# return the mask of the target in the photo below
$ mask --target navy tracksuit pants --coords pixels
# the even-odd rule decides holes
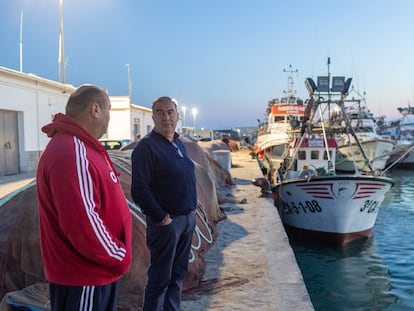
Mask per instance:
[[[50,291],[51,311],[57,311],[116,311],[117,309],[118,293],[119,281],[103,286],[68,286],[58,285],[50,283]]]

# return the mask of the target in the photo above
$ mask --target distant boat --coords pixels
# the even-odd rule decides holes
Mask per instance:
[[[288,89],[285,96],[270,100],[266,110],[267,118],[266,122],[259,124],[258,132],[256,141],[253,147],[257,157],[260,162],[263,173],[271,178],[274,174],[274,170],[279,167],[287,147],[294,137],[292,130],[299,129],[304,116],[305,106],[302,100],[296,97],[296,93],[293,88],[293,82],[292,71],[290,65],[290,70],[284,72],[289,72],[288,81]]]
[[[395,141],[397,152],[399,150],[398,157],[393,157],[391,161],[396,162],[396,166],[403,168],[414,168],[414,107],[409,106],[407,107],[399,107],[398,110],[402,115],[402,116],[394,125],[387,128],[382,131],[382,136],[390,139]],[[393,166],[393,163],[389,164]]]
[[[354,137],[348,133],[342,132],[336,136],[338,144],[336,160],[336,169],[340,171],[349,172],[355,172],[355,170],[365,171],[376,170],[385,170],[387,162],[393,153],[394,145],[393,141],[380,136],[377,132],[376,124],[373,115],[368,109],[363,99],[344,100],[346,104],[345,111],[358,140],[364,151],[367,158],[361,153]]]
[[[284,162],[277,173],[277,181],[272,190],[274,202],[289,235],[305,237],[309,239],[321,241],[330,245],[343,246],[353,241],[370,236],[376,221],[379,209],[388,190],[393,186],[394,182],[390,178],[383,176],[378,176],[374,170],[363,172],[357,170],[353,173],[341,174],[337,170],[335,165],[338,146],[330,127],[326,127],[326,112],[330,106],[336,106],[346,118],[344,100],[347,95],[351,80],[337,79],[333,78],[333,84],[336,88],[325,88],[330,79],[330,75],[316,85],[309,77],[305,83],[310,93],[310,98],[307,109],[313,112],[307,121],[306,118],[300,131],[291,143],[284,158]],[[348,131],[353,131],[352,127],[348,126]]]

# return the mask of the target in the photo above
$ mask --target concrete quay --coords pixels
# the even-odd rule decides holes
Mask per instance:
[[[28,184],[34,180],[35,180],[36,176],[36,172],[28,172],[30,173],[25,173],[21,174],[5,176],[0,176],[0,200],[9,194],[18,189]]]
[[[251,184],[252,179],[262,177],[257,161],[251,157],[248,149],[231,153],[232,163],[231,173],[235,186],[232,193],[236,198],[236,202],[242,203],[220,205],[226,212],[228,218],[218,223],[218,239],[211,249],[204,255],[207,265],[201,290],[191,294],[186,294],[182,303],[182,310],[189,311],[249,311],[253,310],[282,311],[299,310],[303,311],[314,310],[299,268],[278,213],[271,198],[262,197],[260,188]]]

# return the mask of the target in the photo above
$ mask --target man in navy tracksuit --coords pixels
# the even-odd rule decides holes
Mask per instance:
[[[196,185],[194,164],[187,154],[184,146],[175,130],[179,117],[176,104],[170,97],[158,97],[152,104],[154,130],[139,141],[132,154],[132,178],[131,193],[134,200],[141,208],[146,215],[147,223],[147,242],[150,252],[151,260],[145,292],[143,311],[179,311],[183,282],[188,266],[192,240],[196,222],[195,210],[197,205]]]

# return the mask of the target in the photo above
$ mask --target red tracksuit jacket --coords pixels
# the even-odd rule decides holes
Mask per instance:
[[[51,138],[39,161],[37,173],[37,186],[41,247],[44,270],[46,278],[51,283],[68,286],[105,285],[118,280],[129,268],[131,261],[132,218],[115,170],[104,147],[90,134],[71,118],[63,114],[57,114],[52,122],[41,129]]]

